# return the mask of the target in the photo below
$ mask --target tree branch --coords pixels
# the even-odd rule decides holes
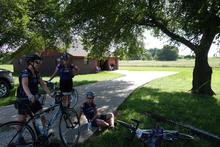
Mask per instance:
[[[150,18],[152,19],[148,18],[148,20],[144,19],[146,20],[141,21],[137,24],[142,25],[153,27],[157,27],[158,28],[164,33],[172,39],[182,43],[191,49],[192,51],[196,52],[198,51],[198,47],[199,46],[195,45],[183,37],[180,36],[174,33],[167,29],[168,28],[154,19]]]

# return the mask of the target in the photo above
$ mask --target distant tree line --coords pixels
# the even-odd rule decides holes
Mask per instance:
[[[166,45],[161,49],[157,48],[147,49],[141,49],[143,50],[138,52],[140,53],[133,54],[129,54],[123,51],[122,49],[121,51],[117,50],[115,53],[115,55],[120,57],[121,59],[126,60],[150,60],[167,61],[173,61],[177,60],[179,56],[178,53],[178,48],[174,46]],[[189,56],[188,58],[190,58]]]

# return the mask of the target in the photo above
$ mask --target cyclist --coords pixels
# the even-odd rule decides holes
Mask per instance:
[[[79,72],[79,68],[75,65],[70,63],[69,59],[70,59],[69,55],[68,54],[64,54],[59,58],[61,59],[61,63],[56,66],[56,68],[49,81],[50,81],[54,78],[57,73],[59,73],[60,81],[60,90],[64,96],[63,97],[63,106],[67,108],[70,103],[70,97],[73,85],[72,77],[73,78]]]
[[[86,91],[86,95],[87,101],[80,106],[81,109],[79,117],[80,119],[83,113],[84,114],[88,122],[92,124],[90,125],[93,127],[99,127],[104,128],[108,127],[109,128],[114,129],[114,114],[112,113],[103,114],[99,115],[97,111],[96,104],[94,103],[95,93],[91,91],[87,92]]]
[[[22,71],[19,77],[19,85],[17,91],[17,98],[19,101],[19,98],[27,98],[27,100],[23,100],[17,105],[18,113],[18,121],[25,122],[27,115],[30,113],[26,106],[29,105],[32,112],[35,113],[40,112],[42,111],[42,107],[41,103],[37,100],[35,96],[38,95],[38,85],[40,85],[44,90],[47,94],[47,98],[48,97],[50,92],[46,85],[43,81],[39,73],[39,69],[40,65],[42,62],[41,57],[40,57],[36,54],[30,54],[25,57],[26,63],[27,63],[27,67]],[[45,126],[45,117],[43,116],[42,115],[41,119],[44,126]],[[23,138],[21,134],[20,133],[18,139],[23,142]],[[18,130],[22,127],[18,126],[17,128]]]

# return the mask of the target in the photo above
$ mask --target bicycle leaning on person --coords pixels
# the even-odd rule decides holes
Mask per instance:
[[[60,79],[60,90],[63,95],[63,106],[66,107],[70,104],[71,98],[70,96],[72,91],[73,86],[73,82],[72,79],[75,75],[79,73],[79,68],[75,65],[70,63],[70,58],[68,54],[64,54],[60,57],[61,63],[57,65],[55,70],[50,79],[48,80],[51,81],[57,74],[58,72]]]
[[[18,121],[22,122],[26,122],[26,117],[31,113],[37,113],[42,112],[42,107],[41,103],[37,100],[35,96],[39,94],[39,90],[38,86],[40,85],[47,94],[47,97],[49,97],[50,92],[47,86],[42,79],[40,75],[39,70],[40,64],[42,64],[42,59],[36,54],[30,54],[25,57],[25,60],[27,64],[27,67],[23,70],[19,76],[19,85],[17,91],[17,100],[22,99],[24,99],[18,103],[14,103],[16,104],[15,106],[18,110]],[[18,142],[22,142],[21,143],[25,141],[22,135],[22,133],[19,133],[18,136]],[[41,115],[41,120],[44,126],[45,126],[45,117]],[[21,127],[21,126],[17,126],[18,133]],[[27,108],[27,104],[28,105],[30,109]]]

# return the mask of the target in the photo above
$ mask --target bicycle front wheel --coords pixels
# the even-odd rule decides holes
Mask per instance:
[[[77,114],[75,110],[73,109],[67,109],[66,113],[62,114],[60,119],[59,126],[59,134],[62,141],[65,146],[67,147],[76,145],[78,142],[79,137],[80,133],[80,122]]]
[[[78,101],[78,91],[74,88],[73,88],[70,96],[71,98],[71,100],[69,108],[74,108]]]
[[[36,140],[34,132],[32,128],[24,123],[17,121],[13,121],[0,125],[0,147],[19,147],[21,146],[36,147],[35,140]]]

